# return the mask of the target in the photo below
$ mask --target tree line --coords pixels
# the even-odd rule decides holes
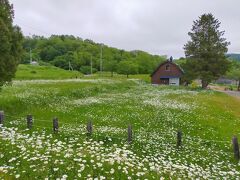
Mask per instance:
[[[85,74],[91,74],[91,68],[93,73],[101,70],[101,59],[102,61],[102,70],[112,72],[112,76],[114,72],[127,75],[132,74],[149,74],[155,69],[158,64],[166,59],[166,57],[157,55],[152,55],[146,52],[137,50],[133,51],[127,51],[107,46],[108,45],[100,44],[88,39],[83,40],[82,38],[69,35],[53,35],[49,37],[35,36],[25,37],[23,42],[23,46],[24,52],[22,58],[22,63],[29,63],[30,57],[29,53],[31,51],[33,59],[40,62],[48,63],[53,65],[67,70],[70,68],[75,70],[80,71]]]

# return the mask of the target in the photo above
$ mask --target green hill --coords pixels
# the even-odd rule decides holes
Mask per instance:
[[[226,56],[230,59],[237,60],[235,61],[240,61],[240,54],[234,53],[229,53],[231,54],[226,54]]]
[[[74,70],[80,71],[85,74],[89,74],[91,65],[93,68],[93,72],[100,71],[102,64],[102,69],[105,71],[122,73],[121,64],[119,64],[123,61],[127,61],[128,65],[131,66],[132,71],[130,72],[133,74],[148,74],[152,73],[159,63],[167,59],[165,56],[153,55],[143,51],[137,50],[131,51],[127,51],[120,49],[112,47],[86,39],[84,40],[78,37],[71,36],[65,35],[53,35],[47,38],[45,37],[34,36],[32,37],[25,37],[23,44],[24,51],[25,51],[22,57],[22,63],[29,63],[29,52],[31,47],[33,59],[39,61],[49,63],[57,67],[68,70],[70,63]],[[102,56],[102,62],[100,60]]]
[[[24,79],[28,80],[33,79],[64,79],[80,77],[83,75],[80,72],[76,71],[69,71],[58,68],[54,66],[40,66],[26,65],[20,64],[16,73],[16,78],[14,79],[20,80],[24,80]]]

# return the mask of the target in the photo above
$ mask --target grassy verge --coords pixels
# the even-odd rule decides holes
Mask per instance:
[[[41,79],[66,79],[71,78],[82,77],[82,74],[77,71],[68,71],[52,66],[42,66],[24,65],[20,64],[17,71],[15,80],[22,80]]]

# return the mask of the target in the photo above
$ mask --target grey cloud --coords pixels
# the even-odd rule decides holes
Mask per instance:
[[[184,56],[183,46],[189,38],[187,33],[191,28],[193,20],[196,20],[202,14],[212,12],[222,23],[221,29],[226,31],[225,37],[230,41],[229,52],[240,52],[240,33],[238,33],[240,26],[240,13],[239,11],[240,1],[236,0],[168,0],[76,0],[44,0],[40,1],[22,0],[10,0],[14,5],[16,18],[15,23],[21,26],[25,35],[32,34],[44,35],[57,34],[72,34],[84,38],[88,38],[97,42],[101,42],[111,46],[123,49],[130,50],[140,49],[155,54],[165,55],[177,57]]]

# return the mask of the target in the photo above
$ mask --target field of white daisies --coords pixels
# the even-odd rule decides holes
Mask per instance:
[[[188,89],[181,87],[153,86],[142,81],[127,79],[102,78],[98,79],[54,80],[34,80],[14,81],[11,86],[4,86],[0,92],[0,110],[4,110],[4,125],[0,125],[0,179],[110,179],[240,179],[240,164],[234,159],[231,140],[234,135],[240,137],[240,101],[224,94],[218,92]],[[55,116],[59,119],[59,133],[52,133],[52,120]],[[128,125],[132,125],[133,131],[133,138],[132,143],[127,143],[127,131]],[[33,129],[27,129],[26,117],[30,113],[33,117]],[[177,130],[182,131],[182,146],[177,149]],[[93,134],[87,136],[86,125],[91,120],[93,124]]]

